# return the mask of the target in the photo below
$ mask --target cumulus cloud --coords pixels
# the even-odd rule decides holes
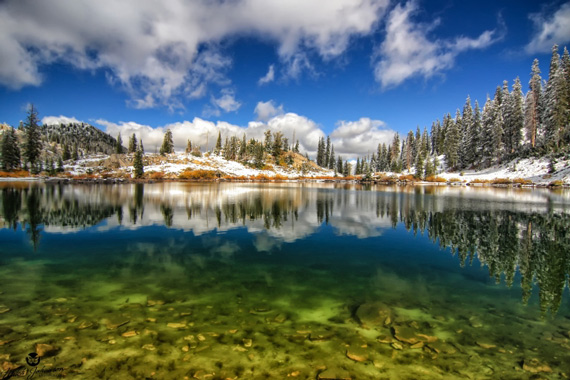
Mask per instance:
[[[334,1],[308,0],[264,0],[196,1],[174,0],[162,2],[147,0],[79,0],[71,2],[64,0],[5,0],[0,3],[0,54],[2,61],[0,68],[0,84],[13,89],[42,84],[41,66],[61,61],[81,70],[106,69],[109,81],[129,92],[132,107],[144,108],[162,106],[173,108],[182,107],[185,99],[206,95],[204,88],[213,82],[228,82],[225,74],[232,61],[215,48],[223,41],[238,35],[260,36],[276,43],[278,56],[285,62],[290,62],[293,74],[307,65],[301,58],[304,51],[312,51],[325,60],[336,57],[343,53],[354,36],[371,35],[389,4],[389,0],[338,0]]]
[[[430,40],[429,32],[439,24],[437,20],[432,24],[413,23],[412,17],[418,9],[417,1],[411,0],[404,5],[399,4],[389,13],[386,25],[386,36],[375,55],[373,59],[374,73],[376,79],[384,89],[397,86],[409,78],[416,76],[428,78],[441,71],[452,67],[458,54],[470,49],[482,49],[496,42],[499,38],[496,31],[485,31],[478,37],[474,39],[468,37],[460,36],[453,40]]]
[[[304,116],[293,113],[277,114],[266,121],[251,121],[245,126],[240,126],[221,121],[213,122],[196,117],[191,121],[178,122],[159,127],[153,127],[133,122],[123,122],[115,123],[100,119],[94,122],[115,138],[120,132],[122,136],[129,136],[136,133],[137,138],[142,139],[147,152],[152,153],[158,150],[162,143],[163,137],[167,129],[171,130],[176,151],[183,151],[189,139],[193,145],[202,147],[202,151],[212,149],[219,132],[224,140],[228,136],[242,137],[245,132],[247,138],[263,140],[265,131],[280,132],[292,143],[298,139],[301,153],[307,152],[314,159],[320,137],[327,136],[318,124]],[[379,143],[390,143],[395,132],[385,126],[382,121],[365,118],[355,121],[340,121],[330,136],[336,153],[342,155],[344,159],[351,159],[375,152]]]
[[[253,112],[257,115],[257,120],[262,121],[267,121],[273,117],[279,115],[283,114],[283,105],[276,106],[273,100],[270,100],[266,102],[258,102]]]
[[[274,81],[275,77],[275,71],[273,63],[271,66],[270,64],[268,71],[265,75],[266,76],[261,77],[258,82],[259,85],[263,85]]]
[[[338,122],[336,127],[330,136],[337,155],[341,155],[345,158],[353,158],[374,153],[377,149],[378,144],[383,143],[388,144],[392,142],[395,131],[386,127],[385,123],[379,120],[374,120],[367,118],[362,118],[356,121],[342,121]]]
[[[80,124],[84,122],[80,121],[74,117],[69,117],[61,115],[59,116],[47,116],[42,118],[41,123],[45,125],[60,124]]]
[[[220,116],[222,111],[226,113],[236,111],[241,107],[241,103],[236,100],[234,91],[229,89],[222,90],[219,98],[211,97],[211,105],[206,107],[204,111],[204,116]]]
[[[549,15],[542,13],[531,14],[530,17],[535,26],[535,33],[531,40],[526,46],[525,50],[529,53],[535,53],[548,52],[554,44],[564,44],[570,41],[570,3],[565,3],[557,10],[553,14]]]

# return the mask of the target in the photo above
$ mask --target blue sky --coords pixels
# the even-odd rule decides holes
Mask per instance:
[[[552,44],[567,45],[570,41],[570,3],[562,1],[549,2],[504,0],[469,2],[465,1],[315,0],[153,1],[67,0],[6,0],[0,3],[0,122],[16,125],[24,118],[26,105],[34,102],[45,122],[72,120],[86,121],[114,135],[136,133],[152,151],[167,128],[173,129],[176,148],[181,149],[189,138],[204,147],[213,145],[213,134],[260,137],[265,129],[282,130],[288,138],[301,140],[301,149],[314,153],[320,136],[331,135],[336,151],[347,157],[370,153],[379,142],[390,142],[394,131],[404,134],[412,128],[428,126],[435,120],[462,107],[468,94],[482,106],[488,93],[492,95],[496,86],[519,76],[526,92],[532,60],[538,58],[546,79]]]

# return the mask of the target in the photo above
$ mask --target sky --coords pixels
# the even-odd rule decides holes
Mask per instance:
[[[290,141],[300,140],[301,151],[314,155],[320,137],[330,136],[337,153],[348,159],[373,153],[379,143],[390,143],[395,132],[402,134],[424,127],[463,106],[468,95],[482,106],[498,85],[519,77],[526,93],[533,59],[539,59],[543,79],[547,78],[552,45],[570,46],[570,2],[558,1],[482,0],[475,2],[456,0],[190,0],[117,0],[1,0],[0,11],[0,121],[15,126],[25,118],[28,104],[35,104],[43,123],[80,121],[91,124],[115,136],[120,132],[124,141],[134,133],[143,140],[147,153],[159,148],[165,130],[172,129],[176,150],[183,150],[188,139],[205,149],[213,147],[217,135],[262,138],[264,130],[282,131]]]

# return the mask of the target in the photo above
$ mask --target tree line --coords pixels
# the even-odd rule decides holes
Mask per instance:
[[[493,98],[488,96],[482,108],[468,96],[462,109],[457,109],[454,115],[450,113],[445,114],[442,119],[434,121],[429,132],[425,126],[422,132],[418,126],[415,132],[411,130],[403,137],[396,133],[391,144],[378,144],[377,151],[370,156],[357,158],[355,174],[369,175],[374,172],[401,172],[406,169],[421,179],[435,174],[439,164],[445,164],[446,170],[482,169],[518,158],[549,156],[553,170],[557,158],[568,152],[570,141],[570,56],[566,47],[561,58],[559,51],[559,46],[553,45],[548,79],[543,81],[537,58],[532,64],[529,90],[524,95],[520,79],[516,77],[511,88],[506,80],[496,88]],[[329,137],[326,146],[323,140],[319,141],[317,157],[317,163],[324,168],[332,168],[330,159],[327,155]],[[440,163],[438,158],[444,156],[444,161]]]

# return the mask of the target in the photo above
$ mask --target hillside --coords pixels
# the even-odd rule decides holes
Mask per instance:
[[[71,152],[76,146],[83,157],[90,154],[113,154],[116,144],[116,139],[92,125],[84,123],[71,123],[69,124],[45,124],[40,128],[45,148],[49,149],[49,146],[56,147],[61,150],[66,145]]]

